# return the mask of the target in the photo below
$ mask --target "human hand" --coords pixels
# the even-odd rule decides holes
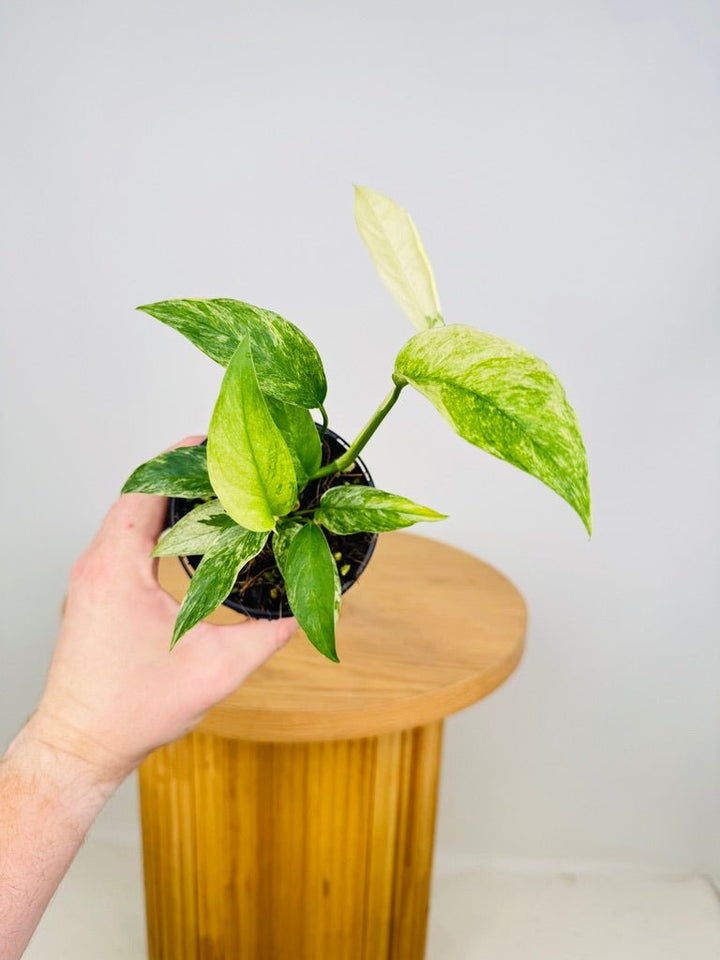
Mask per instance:
[[[248,621],[231,627],[201,623],[191,630],[171,653],[169,645],[178,605],[157,583],[151,552],[165,522],[166,498],[143,494],[125,494],[113,505],[94,541],[73,566],[64,617],[42,701],[25,731],[53,749],[77,758],[103,787],[113,788],[152,750],[183,735],[194,727],[208,708],[229,694],[289,638],[298,626],[293,618],[271,621]],[[203,438],[189,437],[178,445],[187,447]]]

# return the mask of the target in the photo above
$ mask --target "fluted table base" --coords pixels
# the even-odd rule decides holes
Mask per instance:
[[[420,960],[424,957],[442,729],[441,721],[409,730],[361,739],[306,743],[257,743],[197,733],[152,754],[140,770],[149,949],[150,960]]]

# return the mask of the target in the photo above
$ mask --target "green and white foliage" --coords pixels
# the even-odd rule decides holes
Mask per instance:
[[[228,597],[243,566],[263,549],[268,537],[267,532],[253,532],[238,526],[233,526],[219,534],[206,551],[190,582],[188,591],[179,609],[172,637],[172,647],[188,631],[217,608]]]
[[[350,535],[362,532],[384,532],[401,529],[422,521],[435,521],[445,519],[445,515],[400,496],[371,487],[348,484],[331,488],[324,493],[313,518],[335,534]]]
[[[263,392],[280,400],[311,409],[320,408],[325,400],[327,385],[322,362],[315,346],[297,327],[274,312],[232,299],[184,300],[164,301],[137,307],[181,333],[211,358],[224,366],[229,364],[241,340],[250,337],[254,361]]]
[[[320,466],[322,453],[321,441],[315,423],[309,410],[266,396],[265,399],[271,416],[288,446],[294,465],[299,489],[303,488],[307,481]]]
[[[443,319],[431,264],[414,223],[408,212],[391,198],[367,187],[355,186],[355,217],[358,230],[369,251],[377,271],[389,291],[407,317],[419,331],[443,324]]]
[[[565,499],[576,511],[590,534],[591,526],[587,461],[584,445],[576,416],[557,377],[545,363],[527,351],[505,340],[464,325],[450,325],[415,335],[401,350],[396,360],[394,378],[398,383],[409,383],[430,400],[461,437],[538,478]]]
[[[338,661],[335,639],[335,628],[340,608],[341,586],[336,564],[322,530],[315,523],[307,523],[291,537],[281,568],[285,581],[289,606],[302,629],[313,644],[323,655],[334,661]]]
[[[193,499],[213,496],[214,492],[208,473],[205,446],[191,446],[176,448],[159,455],[138,467],[130,476],[122,488],[122,493],[142,493]]]
[[[271,543],[276,562],[279,569],[285,579],[285,564],[289,547],[294,537],[302,528],[303,524],[292,520],[283,519],[278,522],[277,528],[272,535]]]
[[[275,529],[277,518],[288,514],[297,500],[298,490],[294,463],[288,446],[274,421],[258,383],[252,356],[250,339],[247,335],[239,344],[227,368],[211,420],[208,433],[207,452],[208,473],[215,492],[226,511],[237,523],[251,530],[268,531]]]
[[[181,518],[161,536],[153,552],[152,556],[187,556],[202,555],[207,551],[223,530],[236,526],[235,521],[229,517],[218,500],[213,500],[199,504]]]
[[[175,622],[172,644],[227,599],[242,568],[270,542],[290,608],[313,645],[327,658],[337,661],[335,633],[341,594],[340,575],[327,538],[399,530],[417,522],[443,520],[444,515],[391,492],[340,482],[408,385],[424,395],[462,438],[541,480],[571,505],[590,532],[591,520],[587,460],[577,418],[557,377],[544,362],[519,346],[468,325],[445,325],[429,260],[411,216],[392,199],[365,187],[355,187],[356,224],[382,280],[418,331],[399,352],[392,377],[394,386],[350,446],[337,460],[322,465],[322,444],[310,410],[320,410],[326,424],[324,403],[327,387],[322,363],[314,345],[297,327],[274,312],[231,299],[164,301],[139,308],[180,332],[214,360],[226,367],[205,445],[170,450],[135,469],[122,491],[203,500],[159,539],[153,555],[203,556]]]

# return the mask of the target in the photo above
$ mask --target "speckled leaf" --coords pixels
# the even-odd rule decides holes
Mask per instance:
[[[277,529],[272,535],[271,544],[277,565],[284,579],[285,576],[285,564],[289,547],[295,535],[301,530],[303,525],[298,522],[286,519],[278,520]]]
[[[297,501],[297,485],[293,461],[288,447],[274,422],[258,384],[253,361],[249,337],[245,337],[238,347],[226,370],[208,431],[207,454],[208,471],[215,492],[226,511],[236,522],[250,530],[262,531],[274,529],[277,517],[287,514]]]
[[[335,626],[339,614],[341,591],[339,575],[327,541],[321,529],[313,523],[308,523],[292,538],[284,563],[284,575],[289,605],[295,617],[308,638],[319,651],[330,660],[338,661],[335,640]]]
[[[217,499],[198,505],[180,519],[161,536],[152,554],[154,556],[192,556],[204,554],[223,530],[237,524],[227,515]]]
[[[183,635],[218,607],[228,596],[242,567],[262,550],[269,535],[265,532],[253,532],[236,526],[220,533],[207,550],[192,578],[186,595],[179,609],[173,633],[171,646],[175,645]]]
[[[271,415],[289,448],[295,467],[298,483],[302,488],[309,478],[320,466],[322,449],[319,433],[309,410],[283,402],[268,396],[266,402]]]
[[[415,225],[408,212],[391,198],[366,187],[355,186],[355,217],[358,230],[369,251],[377,271],[390,293],[416,328],[421,331],[444,323],[431,265]]]
[[[499,338],[464,325],[451,325],[417,334],[404,346],[397,357],[394,377],[397,382],[409,382],[430,400],[463,438],[538,478],[561,496],[575,509],[590,533],[591,528],[588,474],[585,449],[576,416],[557,377],[544,362],[522,348]]]
[[[138,467],[127,480],[122,489],[122,493],[136,492],[183,498],[197,498],[213,496],[213,490],[208,474],[205,446],[198,445],[173,449],[154,458]]]
[[[321,359],[314,345],[296,326],[274,312],[239,301],[228,299],[173,300],[144,305],[137,308],[180,332],[210,357],[225,366],[229,363],[240,341],[249,334],[258,378],[264,393],[309,409],[318,408],[326,398],[327,386]]]
[[[400,496],[371,487],[349,484],[330,488],[324,494],[313,518],[333,533],[347,535],[362,532],[385,532],[404,528],[421,521],[435,521],[445,519],[445,515]]]

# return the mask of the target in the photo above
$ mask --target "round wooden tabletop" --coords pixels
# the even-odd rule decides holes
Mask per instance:
[[[328,661],[315,650],[300,631],[241,687],[205,715],[200,730],[221,736],[252,741],[297,742],[362,738],[427,724],[470,705],[491,692],[513,672],[522,654],[526,622],[525,604],[518,590],[497,570],[469,554],[439,542],[406,533],[381,534],[373,559],[359,581],[344,595],[337,634],[338,664]],[[157,574],[163,587],[179,600],[189,581],[177,558],[163,558]],[[210,618],[212,622],[231,623],[244,619],[224,606]]]

